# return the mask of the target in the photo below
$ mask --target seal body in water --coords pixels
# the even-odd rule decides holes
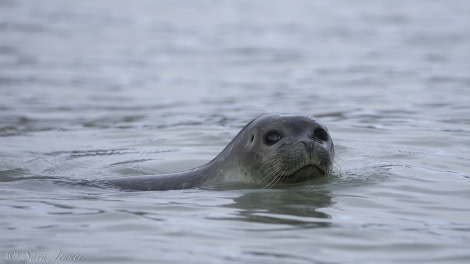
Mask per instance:
[[[169,174],[150,176],[138,176],[108,180],[109,184],[128,190],[166,190],[210,187],[210,186],[234,183],[248,184],[266,188],[279,184],[298,183],[329,175],[332,169],[332,164],[334,156],[334,145],[326,127],[307,116],[267,114],[259,117],[248,123],[226,147],[210,162],[200,167],[188,171]]]

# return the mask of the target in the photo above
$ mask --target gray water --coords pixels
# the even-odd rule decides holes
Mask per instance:
[[[0,262],[7,263],[409,263],[468,263],[470,258],[470,2],[465,0],[323,1],[189,1],[1,0],[0,8]],[[79,182],[186,170],[203,164],[215,157],[246,123],[256,116],[269,112],[288,112],[313,116],[328,126],[336,147],[335,163],[340,175],[329,180],[276,189],[186,190],[155,192],[128,192],[84,185]]]

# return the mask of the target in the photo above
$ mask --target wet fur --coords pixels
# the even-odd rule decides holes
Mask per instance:
[[[198,168],[188,171],[164,175],[146,176],[140,176],[115,179],[107,181],[108,184],[127,190],[164,190],[198,188],[203,188],[221,184],[239,183],[248,184],[265,188],[270,188],[281,183],[296,183],[321,177],[327,177],[331,174],[334,155],[334,147],[331,137],[327,133],[327,140],[320,140],[314,136],[314,130],[321,129],[328,131],[325,127],[309,117],[288,115],[267,114],[253,120],[244,127],[226,147],[221,153],[208,163]],[[283,136],[279,142],[270,146],[264,140],[264,135],[270,131],[279,131]]]

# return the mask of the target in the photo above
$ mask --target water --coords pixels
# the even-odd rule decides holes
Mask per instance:
[[[467,263],[470,259],[470,136],[470,3],[464,0],[442,1],[205,1],[4,1],[0,2],[0,229],[0,259],[6,263],[414,263]],[[291,112],[314,116],[328,126],[336,146],[336,163],[342,175],[326,181],[279,189],[187,190],[156,192],[125,192],[80,185],[81,181],[180,171],[204,164],[215,156],[249,120],[265,112]]]

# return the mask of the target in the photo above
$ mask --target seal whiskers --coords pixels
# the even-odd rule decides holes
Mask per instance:
[[[287,170],[282,165],[281,161],[279,157],[277,157],[277,158],[266,164],[262,167],[266,167],[268,169],[266,172],[262,172],[265,174],[261,182],[261,183],[266,182],[268,183],[262,187],[265,188],[269,188],[273,186],[280,181],[282,177],[286,174]]]

